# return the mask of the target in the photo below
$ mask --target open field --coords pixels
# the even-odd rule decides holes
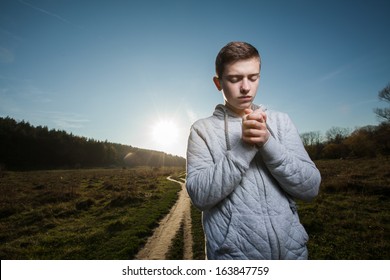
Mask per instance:
[[[166,215],[176,200],[180,185],[165,178],[170,175],[180,181],[182,170],[174,169],[142,168],[138,169],[106,169],[59,171],[4,172],[0,174],[0,259],[133,259],[157,225],[159,220]],[[390,259],[390,161],[383,159],[360,159],[358,160],[323,160],[315,162],[322,173],[322,182],[319,196],[311,203],[298,202],[301,220],[310,235],[308,246],[310,259]],[[192,207],[193,259],[204,259],[204,243],[200,211]],[[172,244],[167,259],[181,259],[183,255],[183,237],[185,228],[183,223]]]
[[[161,218],[166,214],[177,199],[177,193],[180,189],[179,185],[166,179],[168,175],[178,173],[184,170],[174,169],[150,168],[146,167],[137,169],[103,169],[59,171],[9,172],[0,173],[0,259],[132,259],[146,241]]]
[[[372,259],[390,259],[390,161],[383,159],[360,159],[358,160],[321,160],[316,163],[321,172],[322,182],[319,196],[311,203],[305,203],[299,202],[299,210],[301,221],[304,225],[310,237],[308,245],[310,259],[328,259],[332,260],[343,259],[361,260]],[[200,212],[193,207],[193,222],[194,244],[193,251],[195,259],[204,259],[204,250],[203,233],[200,221]]]
[[[383,159],[360,159],[358,160],[341,160],[321,161],[315,162],[322,173],[322,182],[320,196],[312,203],[308,204],[300,203],[300,211],[301,220],[308,232],[310,237],[308,245],[309,249],[309,258],[315,259],[390,259],[390,161]]]

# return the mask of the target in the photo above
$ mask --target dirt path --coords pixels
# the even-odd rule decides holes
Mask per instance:
[[[143,249],[136,255],[135,259],[144,260],[164,260],[172,241],[183,222],[184,228],[184,259],[193,259],[192,244],[191,220],[190,203],[190,199],[187,193],[184,182],[177,181],[169,177],[167,179],[178,183],[182,186],[177,201],[170,211],[160,222],[159,227],[155,230],[153,235],[149,238]]]

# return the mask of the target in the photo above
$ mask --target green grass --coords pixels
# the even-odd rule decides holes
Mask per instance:
[[[319,196],[311,203],[298,202],[300,218],[310,237],[308,245],[310,259],[319,260],[333,260],[346,259],[355,260],[390,259],[390,161],[378,158],[376,159],[341,160],[322,160],[316,162],[322,176],[322,181]],[[193,207],[192,216],[194,239],[194,259],[204,259],[204,241],[200,215],[200,211]]]
[[[166,214],[177,199],[177,193],[180,189],[179,184],[166,180],[167,175],[179,171],[172,169],[165,169],[153,170],[148,167],[138,169],[105,169],[60,171],[12,172],[4,172],[0,181],[0,255],[0,259],[132,259],[145,242],[157,225],[159,220]]]
[[[201,218],[203,213],[192,205],[191,204],[191,212],[192,228],[191,228],[193,240],[192,248],[193,254],[193,260],[205,260],[205,241],[203,231]],[[184,249],[183,251],[184,243],[184,229],[183,221],[179,230],[175,236],[169,249],[166,259],[173,260],[180,260],[184,258]]]
[[[202,215],[201,211],[196,208],[192,205],[191,206],[191,217],[192,223],[193,245],[193,259],[196,260],[204,260],[205,258],[205,242],[204,233],[202,225]]]
[[[172,241],[172,243],[169,248],[166,258],[168,260],[180,260],[184,259],[184,224],[182,220],[180,227]]]

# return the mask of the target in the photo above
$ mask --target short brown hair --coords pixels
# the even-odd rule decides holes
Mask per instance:
[[[261,65],[261,59],[258,51],[255,47],[248,43],[244,42],[230,42],[221,49],[216,58],[215,64],[217,77],[221,78],[222,77],[225,65],[229,63],[235,62],[241,60],[245,60],[253,58],[258,58]]]

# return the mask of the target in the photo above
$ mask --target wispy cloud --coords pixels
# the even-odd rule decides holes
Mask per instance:
[[[11,98],[16,102],[23,103],[37,104],[48,103],[52,102],[56,94],[52,92],[46,91],[34,85],[33,81],[14,78],[4,78],[0,74],[0,80],[8,81],[6,85],[1,85],[0,89],[2,89],[2,96],[7,95]]]
[[[39,88],[33,85],[30,80],[26,80],[0,75],[0,114],[5,115],[15,115],[20,118],[24,118],[35,108],[43,106],[50,106],[51,103],[53,103],[53,94],[49,92],[46,92]]]
[[[63,17],[55,13],[39,7],[30,3],[26,2],[22,0],[19,0],[17,1],[35,10],[47,15],[65,23],[66,23],[80,29],[85,29],[80,26],[76,25],[70,21]]]
[[[36,6],[21,0],[17,0],[21,3],[43,13],[52,17],[56,18],[61,21],[71,24],[71,22],[70,22],[64,18],[54,13],[49,11]]]
[[[83,116],[79,114],[71,112],[51,111],[37,111],[35,114],[37,119],[39,119],[44,123],[52,123],[55,128],[58,129],[65,129],[63,130],[72,129],[77,129],[82,128],[86,125],[85,124],[91,122]]]
[[[60,128],[66,129],[79,128],[83,128],[86,123],[90,122],[89,120],[77,114],[71,113],[56,113],[56,114],[53,118],[53,122]]]
[[[325,74],[317,80],[319,81],[317,82],[324,82],[336,77],[345,71],[346,71],[347,67],[345,66],[344,66],[337,69]]]
[[[54,100],[44,92],[36,88],[31,88],[23,92],[16,91],[12,86],[8,87],[2,86],[4,87],[0,87],[0,116],[10,116],[19,120],[25,120],[37,125],[46,125],[55,129],[70,130],[84,128],[86,124],[90,122],[86,117],[80,114],[72,112],[54,111],[46,110],[40,107],[54,106]]]
[[[24,42],[24,39],[21,37],[2,28],[0,28],[0,33],[2,33],[2,34],[7,36],[18,42]]]
[[[340,65],[336,68],[332,70],[327,73],[325,73],[316,81],[321,82],[322,82],[330,80],[346,74],[351,75],[353,75],[354,72],[359,71],[363,69],[369,65],[372,65],[374,57],[375,57],[374,52],[369,52],[364,54],[363,54],[354,58],[353,58],[344,64]]]

